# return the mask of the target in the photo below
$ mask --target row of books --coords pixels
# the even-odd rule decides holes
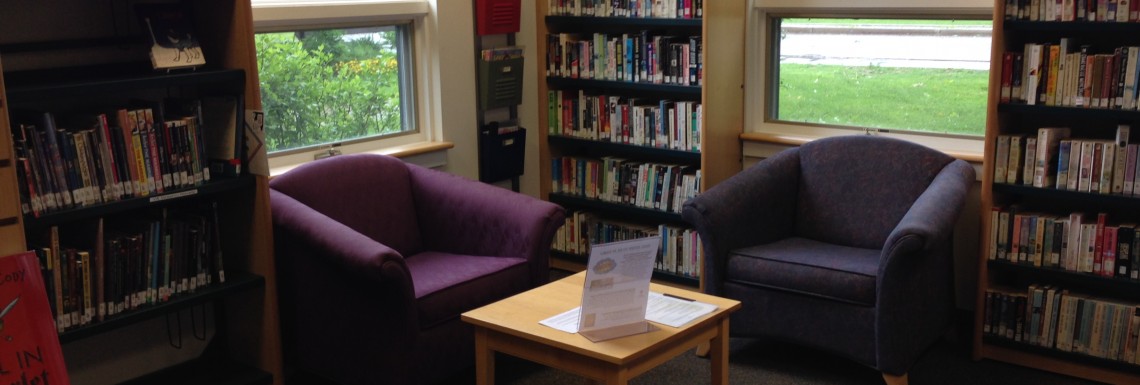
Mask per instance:
[[[65,114],[61,118],[51,112],[26,111],[14,112],[15,121],[13,133],[20,193],[23,212],[37,217],[47,213],[138,197],[161,194],[178,189],[202,185],[211,179],[211,174],[236,175],[240,168],[239,142],[236,117],[238,105],[235,98],[221,98],[221,103],[210,101],[211,109],[203,109],[201,100],[168,100],[165,106],[116,109],[110,112]],[[221,120],[210,113],[221,109]]]
[[[570,195],[662,211],[679,213],[684,202],[688,199],[696,196],[700,186],[701,172],[699,168],[689,165],[667,164],[637,161],[611,156],[597,158],[563,156],[552,158],[552,189],[554,193]]]
[[[98,219],[94,224],[62,229],[57,226],[50,227],[45,244],[33,248],[39,258],[49,300],[59,332],[105,320],[135,309],[168,301],[173,297],[225,280],[216,205],[211,204],[198,209],[162,210],[156,217],[141,219],[127,219],[116,221],[104,228],[104,219]]]
[[[1137,22],[1140,15],[1140,4],[1135,0],[1005,0],[1005,10],[1004,19],[1009,20],[1050,21],[1124,22]]]
[[[1121,279],[1140,280],[1140,236],[1137,232],[1139,225],[1132,223],[1109,223],[1107,212],[1091,216],[1076,211],[1067,215],[1055,215],[1012,208],[995,207],[990,214],[992,226],[989,236],[988,259],[1097,275]]]
[[[587,211],[575,211],[567,215],[565,223],[557,232],[552,248],[557,251],[571,254],[588,255],[590,245],[655,236],[659,235],[662,241],[655,264],[655,270],[698,279],[703,261],[703,247],[697,232],[692,229],[661,224],[656,226],[643,225],[607,220]]]
[[[701,18],[703,14],[703,0],[548,0],[549,15],[568,16],[623,17],[646,18]]]
[[[1140,177],[1136,174],[1140,168],[1140,144],[1129,142],[1130,129],[1129,125],[1118,125],[1115,140],[1097,139],[1070,139],[1070,128],[1058,127],[1047,127],[1039,128],[1036,135],[999,135],[996,141],[994,176],[995,183],[1018,184],[1036,187],[1105,194],[1116,194],[1133,196],[1140,195]]]
[[[703,41],[700,36],[679,36],[661,35],[644,29],[639,33],[608,34],[600,33],[589,34],[555,33],[547,34],[547,76],[551,77],[694,86],[703,84]]]
[[[985,294],[983,334],[1007,339],[1027,344],[1134,364],[1140,364],[1140,356],[1137,351],[1140,337],[1140,304],[1080,294],[1054,285],[1033,284],[1022,290],[987,289]]]
[[[653,100],[607,95],[588,95],[582,90],[577,91],[549,90],[548,95],[548,134],[650,147],[699,152],[701,144],[701,135],[703,124],[703,109],[701,103],[691,101]]]
[[[1124,46],[1112,48],[1096,53],[1091,45],[1079,43],[1072,38],[1063,38],[1057,43],[1027,43],[1021,52],[1013,51],[1003,52],[1000,97],[1003,103],[1021,103],[1037,105],[1136,110],[1140,96],[1136,82],[1140,75],[1140,46]]]

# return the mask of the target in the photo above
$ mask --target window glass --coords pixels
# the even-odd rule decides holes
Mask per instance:
[[[262,103],[265,114],[266,145],[271,153],[343,143],[416,131],[413,123],[410,60],[410,28],[408,24],[360,28],[335,28],[256,33],[256,41]]]
[[[959,136],[984,136],[992,21],[980,20],[865,19],[847,18],[775,18],[772,23],[779,32],[772,34],[779,57],[773,75],[770,120],[844,127],[871,128],[883,131],[908,131]]]

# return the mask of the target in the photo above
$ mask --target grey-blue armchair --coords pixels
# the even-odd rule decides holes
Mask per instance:
[[[705,292],[742,301],[742,309],[731,316],[732,335],[771,337],[830,351],[879,370],[888,383],[907,383],[907,372],[921,354],[947,330],[953,305],[952,232],[974,178],[973,168],[965,162],[911,142],[875,136],[854,135],[817,140],[776,154],[713,187],[684,205],[683,218],[696,228],[705,246]]]

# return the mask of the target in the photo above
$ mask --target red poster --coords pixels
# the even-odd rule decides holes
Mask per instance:
[[[70,384],[40,267],[36,254],[30,251],[0,258],[0,384],[36,384],[41,385]]]

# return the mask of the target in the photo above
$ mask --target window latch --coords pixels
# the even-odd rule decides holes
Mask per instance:
[[[342,153],[338,146],[333,145],[327,148],[323,149],[314,155],[314,160],[318,160],[338,155],[342,155]]]

